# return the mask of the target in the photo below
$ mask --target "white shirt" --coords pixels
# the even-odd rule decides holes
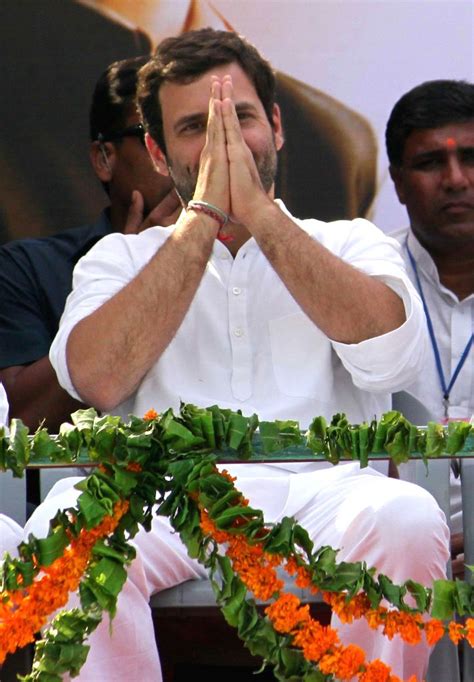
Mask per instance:
[[[421,245],[413,234],[407,227],[390,235],[400,241],[408,275],[416,286],[416,279],[405,244],[408,234],[408,246],[414,258],[432,322],[439,351],[446,384],[448,385],[474,329],[474,293],[460,301],[454,293],[442,285],[435,264],[430,255]],[[431,414],[431,419],[438,421],[444,417],[443,394],[432,347],[426,357],[423,371],[405,390],[418,399]],[[472,347],[450,392],[448,412],[448,417],[452,419],[469,419],[474,413],[474,345]]]
[[[136,393],[113,411],[125,418],[131,413],[141,416],[151,407],[160,412],[169,407],[178,410],[180,401],[203,406],[216,405],[242,411],[246,416],[256,412],[263,419],[297,419],[304,428],[316,414],[329,417],[338,412],[345,412],[351,422],[361,422],[390,409],[390,393],[405,386],[423,364],[427,349],[421,303],[403,268],[398,244],[366,220],[340,221],[328,224],[320,221],[294,219],[299,226],[333,252],[357,268],[384,281],[403,298],[408,321],[393,332],[352,345],[331,341],[305,316],[252,237],[242,246],[234,259],[222,243],[215,241],[212,254],[192,303],[177,333],[157,363],[149,370]],[[78,264],[74,272],[73,290],[68,298],[58,333],[51,347],[50,357],[61,384],[72,396],[78,397],[69,375],[66,360],[66,346],[69,333],[79,320],[90,314],[134,278],[166,240],[173,228],[153,227],[137,235],[112,234],[99,241]],[[117,372],[127,372],[125,367],[117,367]]]
[[[7,424],[8,420],[8,410],[9,408],[6,393],[2,384],[0,382],[0,426]]]

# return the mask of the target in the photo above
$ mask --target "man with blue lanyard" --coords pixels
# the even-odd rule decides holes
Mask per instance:
[[[474,347],[473,343],[474,315],[474,84],[463,81],[437,80],[421,84],[404,95],[396,104],[390,116],[386,131],[386,142],[391,174],[399,200],[407,209],[411,225],[391,235],[400,241],[408,273],[418,290],[423,302],[432,352],[426,357],[426,369],[406,390],[426,408],[431,419],[445,423],[450,420],[469,420],[474,412]],[[453,532],[460,532],[460,494],[452,496]]]

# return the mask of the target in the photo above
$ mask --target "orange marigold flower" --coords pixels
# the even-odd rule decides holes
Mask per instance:
[[[422,625],[422,619],[421,614],[413,613],[399,612],[398,615],[399,629],[399,633],[403,640],[409,644],[415,645],[421,641],[422,637],[421,631]]]
[[[387,612],[384,625],[383,632],[390,640],[398,633],[404,641],[410,644],[418,644],[421,640],[421,632],[422,622],[420,614],[411,614],[395,610]]]
[[[317,587],[311,583],[311,572],[304,567],[300,566],[297,571],[297,575],[295,579],[295,585],[298,587],[303,589],[310,588],[310,591],[315,594],[319,591]]]
[[[143,420],[147,421],[151,421],[158,418],[159,414],[152,408],[147,411],[143,417]]]
[[[336,651],[323,655],[318,664],[319,669],[322,673],[326,675],[333,674],[337,668],[339,660],[340,655],[339,651]]]
[[[343,623],[352,623],[354,619],[358,619],[360,618],[370,611],[370,602],[367,596],[363,592],[357,595],[348,601],[346,597],[343,593],[335,594],[331,601],[331,605],[333,610],[338,616]]]
[[[318,621],[311,619],[302,625],[295,633],[293,641],[294,645],[302,649],[304,657],[309,661],[318,662],[324,654],[332,650],[334,646],[339,642],[337,631],[330,627],[321,625]]]
[[[350,680],[359,672],[365,660],[365,655],[361,648],[352,644],[346,647],[339,647],[336,657],[334,661],[329,660],[333,657],[329,656],[326,663],[325,656],[320,660],[319,667],[322,673],[326,673],[330,672],[340,680]],[[327,670],[330,665],[332,670]]]
[[[385,618],[388,611],[386,607],[379,607],[376,609],[370,609],[365,613],[365,618],[370,628],[376,629],[385,622]]]
[[[301,602],[294,594],[284,593],[272,604],[264,610],[272,622],[275,629],[279,632],[288,633],[295,629],[299,623],[310,620],[309,605],[301,606]]]
[[[217,472],[224,478],[232,483],[237,480],[235,476],[234,478],[226,469],[224,469]]]
[[[296,575],[295,581],[295,585],[303,589],[314,587],[313,592],[315,593],[319,590],[311,584],[311,571],[306,567],[299,564],[296,557],[292,556],[286,559],[285,570],[290,576]]]
[[[448,633],[451,640],[456,646],[463,637],[463,626],[462,624],[451,621],[448,628]]]
[[[465,625],[466,631],[465,637],[472,648],[473,646],[474,648],[474,618],[467,618]]]
[[[286,560],[285,567],[285,571],[291,576],[297,573],[298,567],[299,569],[299,564],[298,564],[295,556],[291,556]]]
[[[142,471],[142,466],[137,462],[131,462],[127,464],[126,469],[127,471],[136,472],[138,473]]]
[[[391,673],[390,668],[380,660],[377,659],[367,664],[365,669],[359,677],[359,682],[392,682],[393,678],[390,673]]]
[[[434,646],[445,634],[445,628],[443,622],[437,619],[431,619],[424,624],[425,635],[427,642],[430,646]]]
[[[218,529],[214,523],[210,518],[206,510],[201,509],[200,514],[200,526],[203,534],[212,537],[217,543],[224,543],[228,541],[231,537],[226,531],[222,531]]]
[[[239,535],[229,538],[227,554],[231,560],[234,570],[249,590],[258,598],[265,601],[281,590],[284,584],[283,580],[278,578],[274,567],[279,565],[281,559],[277,556],[265,553],[260,543],[250,544],[245,536]]]

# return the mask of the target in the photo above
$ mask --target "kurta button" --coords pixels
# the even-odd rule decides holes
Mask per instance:
[[[243,336],[243,330],[239,327],[238,327],[234,329],[234,332],[233,332],[236,337],[240,337]]]
[[[240,287],[233,287],[232,291],[234,295],[240,295],[242,290],[241,289]]]

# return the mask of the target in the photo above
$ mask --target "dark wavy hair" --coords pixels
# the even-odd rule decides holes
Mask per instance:
[[[407,138],[414,130],[438,128],[448,124],[466,122],[474,119],[474,84],[461,80],[433,80],[425,82],[411,90],[401,97],[392,110],[387,124],[385,137],[388,158],[392,166],[400,166],[402,162],[405,143]]]
[[[153,57],[140,71],[137,97],[138,105],[145,128],[162,150],[166,153],[166,145],[164,139],[162,113],[159,97],[159,90],[162,84],[166,82],[185,84],[192,82],[214,67],[237,62],[253,84],[265,110],[269,122],[273,126],[273,107],[275,99],[275,77],[271,66],[259,53],[256,48],[242,37],[233,32],[206,28],[185,33],[177,37],[167,38],[159,44]]]
[[[139,70],[149,60],[149,56],[141,56],[114,62],[108,66],[98,79],[94,91],[89,116],[89,125],[90,137],[92,141],[97,140],[100,133],[105,136],[118,132],[126,125],[126,119],[136,106],[136,98],[138,75]]]

